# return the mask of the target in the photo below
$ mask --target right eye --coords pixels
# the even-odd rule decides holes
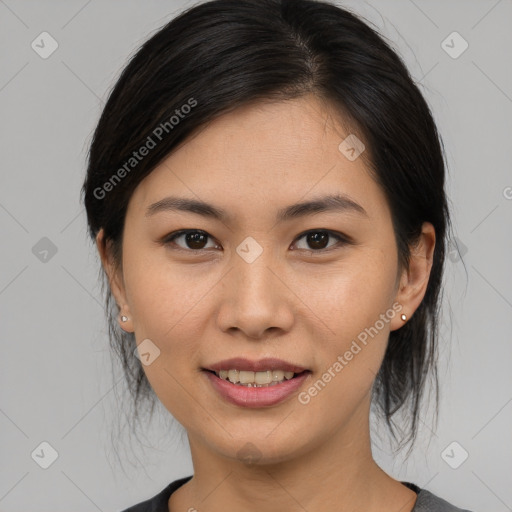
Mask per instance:
[[[209,248],[204,246],[208,238],[211,238],[209,234],[201,230],[181,230],[169,234],[161,241],[165,245],[177,245],[178,250],[183,250],[189,252],[198,252]],[[183,237],[183,241],[186,247],[181,246],[175,242]]]

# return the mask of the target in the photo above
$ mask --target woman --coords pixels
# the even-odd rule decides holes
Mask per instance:
[[[111,93],[94,134],[83,191],[91,238],[95,239],[108,283],[106,296],[112,342],[123,363],[135,402],[158,399],[186,430],[195,473],[171,483],[156,496],[125,511],[244,510],[458,511],[455,506],[410,482],[399,482],[383,471],[372,458],[369,415],[373,404],[394,434],[393,416],[400,410],[410,419],[410,430],[402,443],[414,441],[423,393],[430,374],[436,391],[436,346],[444,256],[450,221],[444,186],[445,170],[441,141],[428,106],[402,62],[377,33],[351,13],[328,3],[305,0],[214,0],[187,10],[152,36],[127,65]]]

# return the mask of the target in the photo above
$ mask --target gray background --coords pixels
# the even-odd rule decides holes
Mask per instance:
[[[106,95],[130,54],[146,39],[187,4],[180,1],[40,1],[0,0],[0,96],[1,120],[0,224],[2,243],[0,274],[1,393],[0,402],[1,457],[0,478],[0,511],[116,511],[154,495],[173,479],[193,474],[187,444],[163,407],[142,445],[121,450],[121,462],[113,453],[110,431],[123,384],[120,371],[112,373],[97,271],[99,260],[86,234],[85,214],[79,202],[87,148]],[[375,1],[342,3],[373,22],[400,53],[430,103],[446,146],[449,167],[448,190],[452,204],[456,234],[465,265],[453,251],[447,260],[440,376],[442,396],[439,427],[433,434],[432,411],[423,411],[419,441],[408,462],[392,455],[386,443],[375,438],[375,456],[384,469],[399,479],[415,482],[459,506],[483,512],[512,510],[512,343],[512,235],[512,142],[511,0]],[[30,46],[45,30],[58,42],[58,49],[45,60]],[[52,452],[43,443],[48,442],[59,456],[46,470],[39,466]],[[464,53],[453,59],[462,48],[462,39],[445,38],[456,30],[470,45]],[[469,456],[461,465],[465,449]]]

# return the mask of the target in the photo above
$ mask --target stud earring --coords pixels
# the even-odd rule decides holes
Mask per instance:
[[[404,314],[401,315],[401,320],[405,322],[407,320],[407,316]]]
[[[127,317],[123,315],[122,317],[121,315],[121,320],[122,322],[126,322],[128,319],[128,317]]]

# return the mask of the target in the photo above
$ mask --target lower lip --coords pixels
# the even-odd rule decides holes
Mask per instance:
[[[234,384],[217,376],[216,374],[205,370],[204,372],[218,393],[229,402],[242,407],[254,408],[274,405],[283,401],[299,389],[311,373],[306,371],[296,377],[273,386],[263,387],[250,387]]]

